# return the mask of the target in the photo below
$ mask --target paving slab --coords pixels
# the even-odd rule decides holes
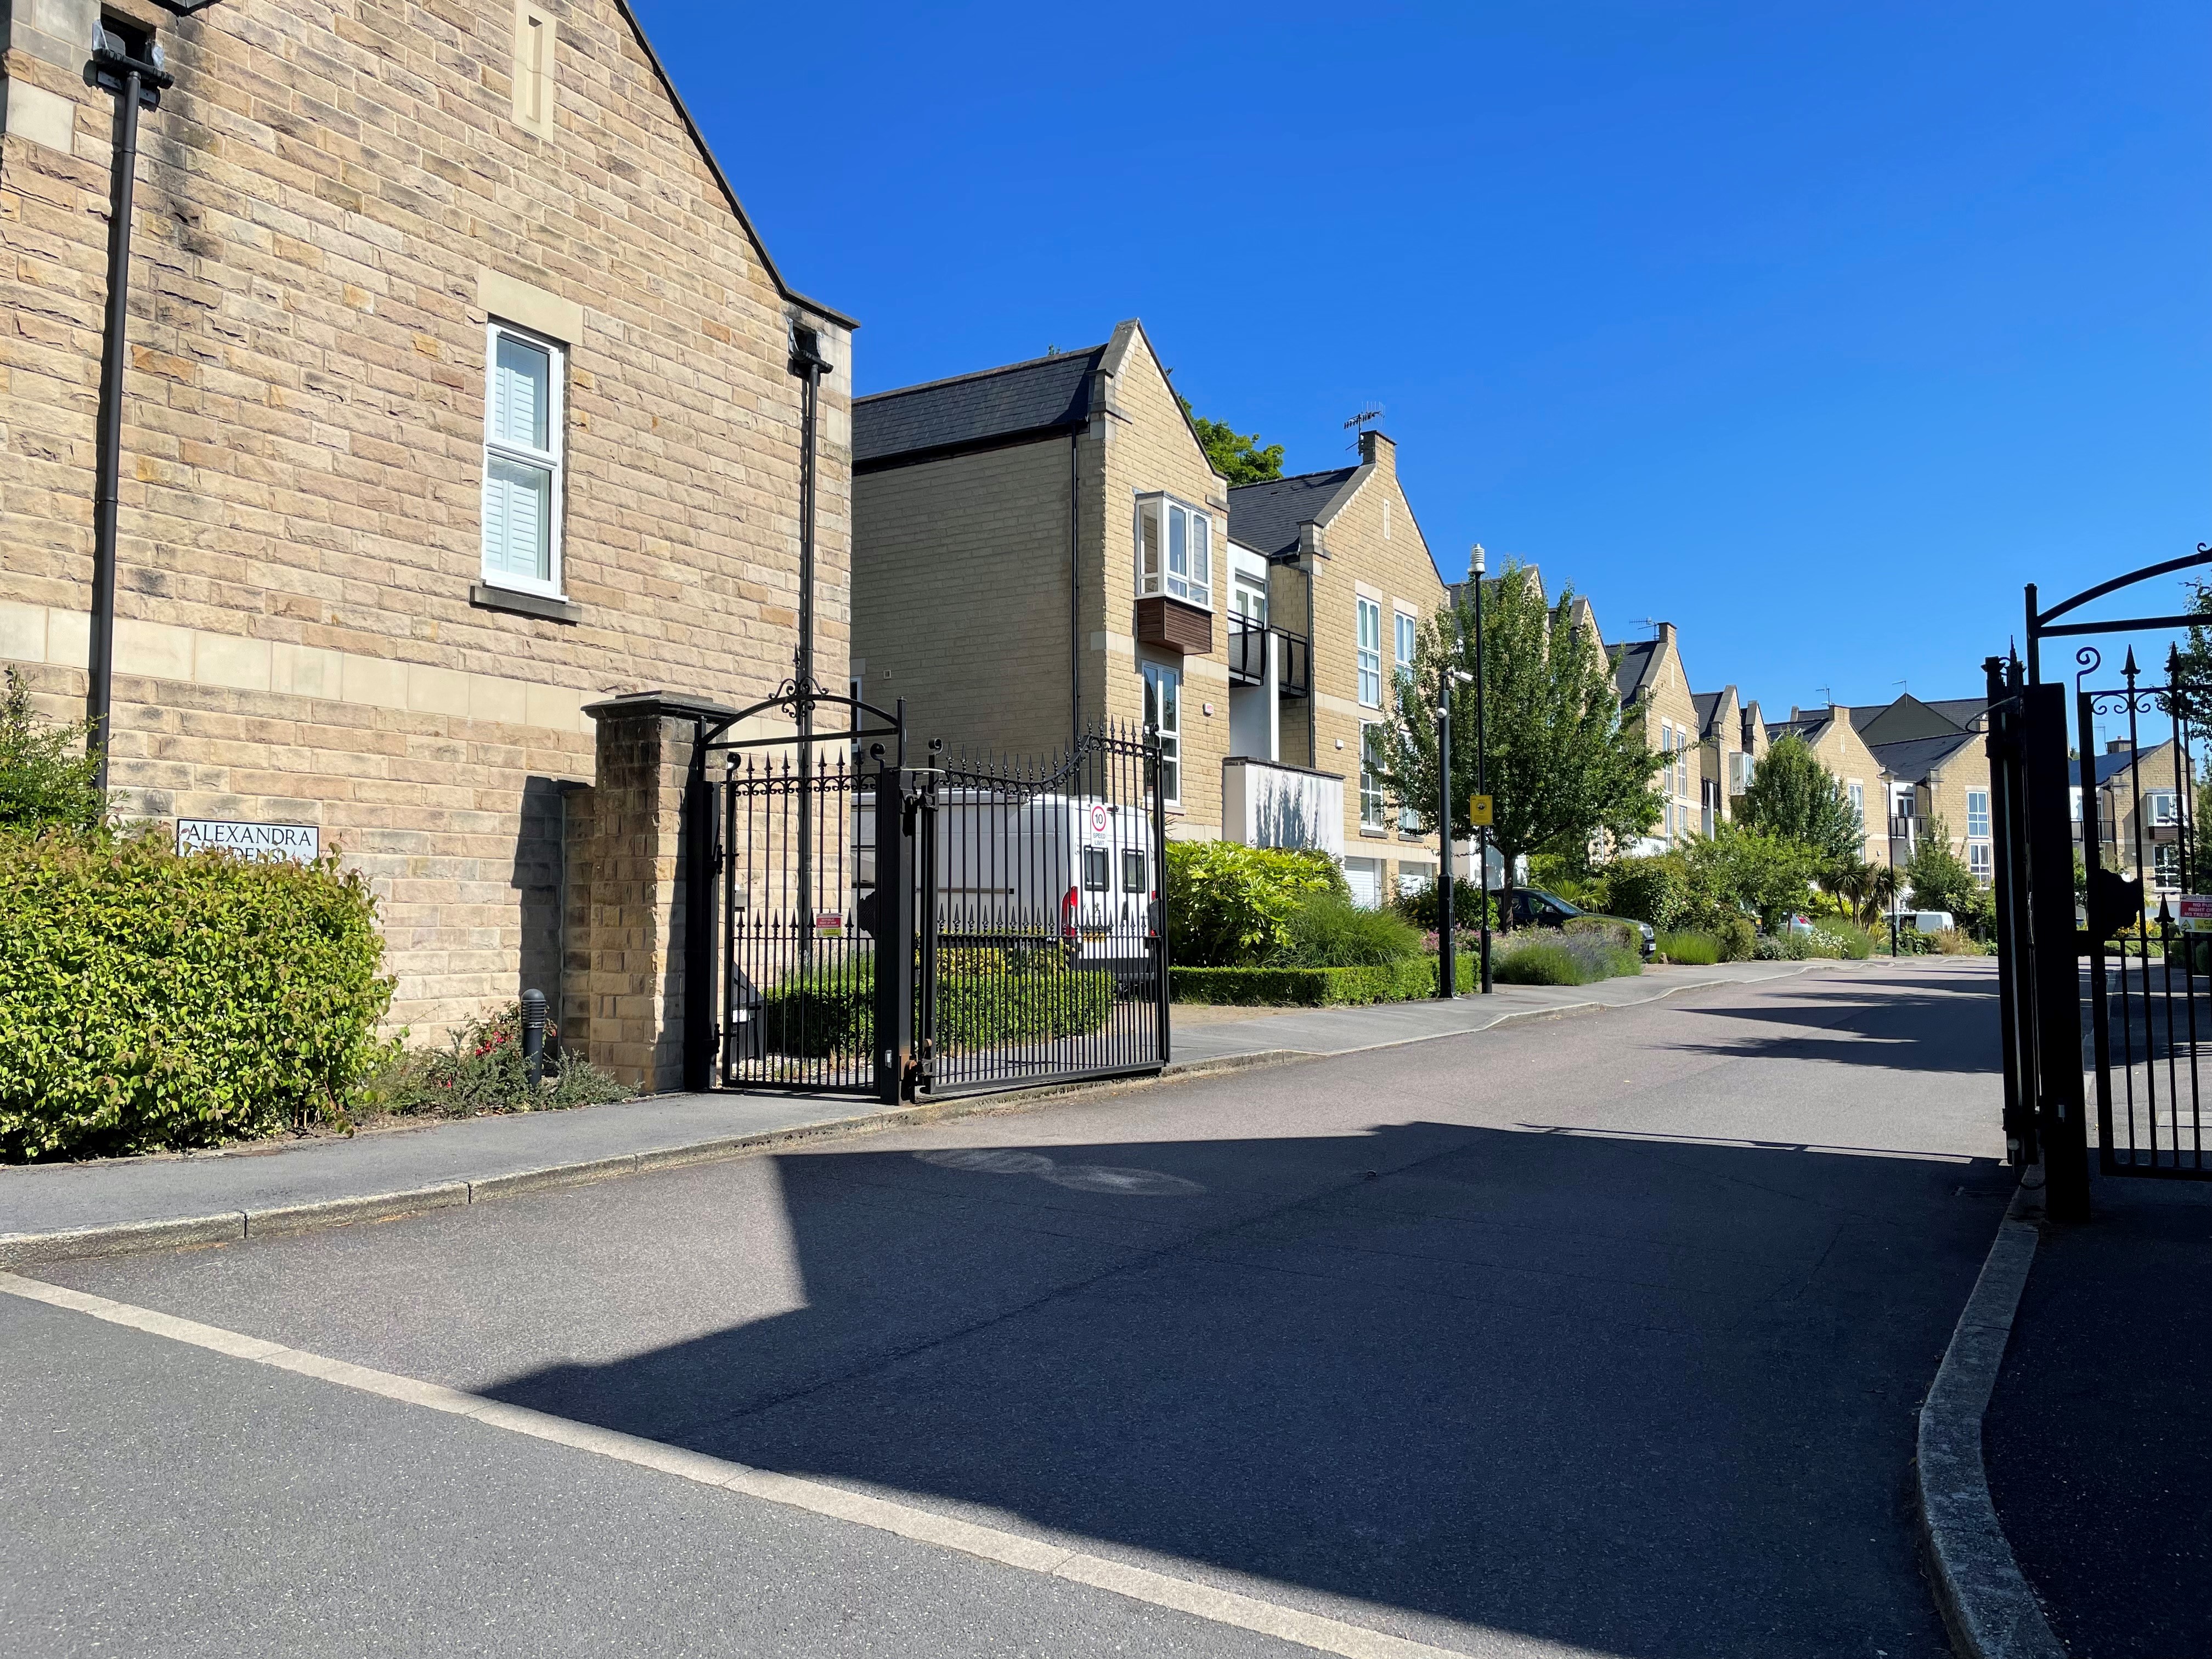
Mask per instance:
[[[1983,1429],[1989,1479],[1998,1518],[2054,1629],[2074,1659],[2162,1659],[2212,1650],[2212,1184],[2137,1178],[2099,1178],[2093,1182],[2092,1221],[2080,1226],[2046,1224]]]

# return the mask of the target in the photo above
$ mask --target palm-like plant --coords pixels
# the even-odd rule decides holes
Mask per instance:
[[[1872,925],[1886,913],[1896,896],[1899,885],[1895,871],[1885,864],[1856,862],[1844,865],[1830,878],[1829,888],[1850,905],[1855,920],[1862,925]]]

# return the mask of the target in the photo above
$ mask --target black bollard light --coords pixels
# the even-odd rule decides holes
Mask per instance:
[[[520,1000],[523,1053],[528,1085],[533,1092],[540,1087],[543,1077],[544,1038],[548,1022],[547,999],[542,991],[531,989],[524,991]]]

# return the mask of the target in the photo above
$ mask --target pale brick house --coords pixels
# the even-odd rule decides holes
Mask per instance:
[[[817,502],[820,679],[840,684],[847,647],[849,322],[787,285],[622,1],[229,0],[182,20],[143,0],[114,0],[105,15],[135,57],[159,44],[177,82],[142,121],[117,562],[112,779],[131,816],[303,825],[374,878],[398,987],[394,1017],[422,1034],[537,985],[558,994],[568,1030],[630,1077],[662,1080],[672,860],[659,839],[653,793],[605,811],[607,732],[584,712],[612,694],[661,691],[732,705],[756,701],[792,672],[799,580],[802,389],[791,360],[795,331],[812,330],[832,368],[821,385]],[[0,234],[0,656],[23,669],[54,715],[84,708],[112,100],[86,82],[94,0],[41,0],[7,9]]]
[[[1427,618],[1443,592],[1398,485],[1389,440],[1369,434],[1358,466],[1232,491],[1206,455],[1142,325],[1127,320],[1103,344],[860,398],[854,405],[854,566],[852,676],[872,704],[904,699],[910,732],[969,748],[1048,757],[1099,719],[1159,726],[1165,747],[1170,836],[1321,846],[1352,858],[1354,882],[1372,898],[1394,878],[1435,872],[1434,839],[1364,822],[1357,784],[1361,722],[1377,720],[1404,632],[1393,617]]]
[[[1419,632],[1447,603],[1447,591],[1398,477],[1394,440],[1370,430],[1359,434],[1358,465],[1231,489],[1230,537],[1236,565],[1231,632],[1244,643],[1236,665],[1250,711],[1228,769],[1249,814],[1232,838],[1261,841],[1261,803],[1310,794],[1320,816],[1336,805],[1345,868],[1356,897],[1367,904],[1433,883],[1438,872],[1437,838],[1419,833],[1416,813],[1391,798],[1378,769],[1388,730],[1397,716],[1396,682],[1413,667]],[[1302,782],[1297,774],[1342,778],[1340,791]]]
[[[1652,782],[1662,802],[1661,820],[1640,846],[1640,851],[1662,851],[1700,831],[1705,778],[1702,751],[1708,720],[1692,693],[1674,623],[1661,622],[1652,640],[1612,645],[1607,649],[1622,706],[1624,726],[1640,735],[1646,747],[1662,757]]]
[[[2095,797],[2094,813],[2085,807],[2078,785],[2074,791],[2077,840],[2084,822],[2094,821],[2099,836],[2100,866],[2130,878],[2143,878],[2147,907],[2155,915],[2158,895],[2179,894],[2184,888],[2182,833],[2184,813],[2195,808],[2187,793],[2194,775],[2184,782],[2177,744],[2171,738],[2136,751],[2124,737],[2109,738],[2106,750],[2091,757]],[[2192,823],[2191,837],[2202,831]]]

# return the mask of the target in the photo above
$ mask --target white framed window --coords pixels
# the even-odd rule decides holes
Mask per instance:
[[[1991,844],[1987,842],[1970,842],[1967,848],[1967,860],[1970,872],[1980,884],[1988,884],[1993,879],[1993,855]]]
[[[1380,722],[1362,722],[1360,728],[1359,807],[1362,828],[1388,828],[1387,794],[1382,775],[1385,726]]]
[[[483,580],[489,585],[562,597],[562,544],[565,347],[497,320],[487,324],[487,377],[482,508]]]
[[[1265,579],[1240,571],[1235,576],[1231,592],[1231,613],[1253,626],[1265,626],[1267,617],[1267,591]]]
[[[2079,786],[2069,787],[2069,801],[2071,821],[2078,826],[2082,821],[2083,814],[2083,791]]]
[[[1382,618],[1380,605],[1368,598],[1356,598],[1358,700],[1362,707],[1378,708],[1382,707]]]
[[[1137,504],[1136,563],[1139,593],[1147,596],[1164,594],[1209,611],[1212,607],[1212,516],[1169,495],[1155,495],[1139,497]]]
[[[2160,888],[2177,889],[2180,886],[2181,869],[2181,849],[2177,842],[2169,842],[2155,844],[2153,849],[2153,866],[2154,884]]]
[[[1987,840],[1991,835],[1990,795],[1987,790],[1968,790],[1966,793],[1966,835],[1969,841]]]
[[[1161,747],[1160,775],[1162,795],[1167,805],[1180,804],[1180,673],[1177,670],[1148,662],[1143,665],[1145,723],[1158,731]]]
[[[2155,828],[2174,825],[2178,821],[2178,794],[2169,791],[2150,791],[2144,793],[2142,799],[2146,823]]]
[[[1862,830],[1864,827],[1864,787],[1863,781],[1852,781],[1847,786],[1848,799],[1851,811]]]
[[[1747,793],[1755,769],[1755,758],[1751,753],[1740,751],[1730,755],[1729,793],[1734,796]]]
[[[1410,674],[1413,669],[1418,645],[1418,619],[1412,614],[1399,610],[1394,612],[1395,624],[1395,665],[1399,672]]]

